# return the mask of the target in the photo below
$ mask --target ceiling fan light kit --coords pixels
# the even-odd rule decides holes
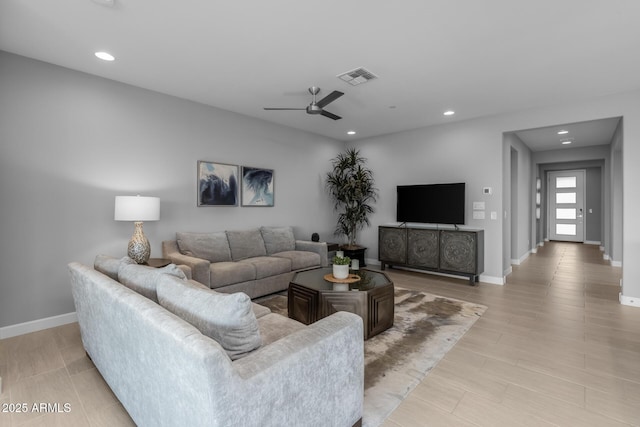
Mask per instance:
[[[318,87],[312,85],[308,90],[313,97],[312,102],[305,108],[289,108],[269,107],[265,107],[264,110],[304,110],[311,115],[322,115],[337,121],[342,118],[323,109],[325,106],[344,95],[344,93],[339,91],[334,91],[325,97],[318,101],[316,101],[316,95],[322,90]]]

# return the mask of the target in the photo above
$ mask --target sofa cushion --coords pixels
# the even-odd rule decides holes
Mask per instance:
[[[255,270],[255,279],[257,280],[289,272],[291,271],[291,263],[290,259],[274,257],[262,256],[260,257],[254,257],[243,260],[237,262],[237,264],[250,264],[254,266]]]
[[[254,229],[237,231],[227,231],[226,233],[230,247],[232,260],[237,261],[253,257],[262,256],[266,255],[265,244],[259,229]]]
[[[199,287],[187,282],[165,277],[158,282],[157,292],[160,305],[193,325],[202,333],[218,342],[224,349],[232,360],[236,360],[262,345],[258,322],[250,299],[245,293],[224,294]]]
[[[158,280],[165,275],[169,275],[181,280],[186,280],[186,276],[183,271],[178,268],[174,263],[161,268],[155,268],[147,266],[134,264],[122,264],[118,273],[119,280],[123,285],[156,302],[158,302],[156,290]]]
[[[263,345],[266,346],[292,333],[305,328],[305,324],[276,313],[270,313],[258,319],[258,323]]]
[[[108,255],[100,254],[95,257],[94,263],[94,269],[108,276],[114,280],[118,281],[118,272],[121,265],[136,264],[134,260],[127,256],[120,258],[116,258]]]
[[[289,259],[291,262],[291,270],[298,270],[312,267],[316,267],[321,265],[321,256],[317,253],[306,251],[286,251],[273,254],[272,257],[279,257]]]
[[[231,254],[227,237],[226,232],[199,233],[185,232],[177,232],[176,235],[177,244],[180,252],[184,255],[191,256],[198,258],[205,259],[211,262],[216,262],[231,261]]]
[[[261,227],[260,230],[264,241],[267,254],[270,255],[280,252],[295,250],[295,239],[292,227]]]
[[[248,281],[256,280],[256,270],[253,264],[234,262],[219,262],[210,264],[210,287],[213,289],[220,287]]]

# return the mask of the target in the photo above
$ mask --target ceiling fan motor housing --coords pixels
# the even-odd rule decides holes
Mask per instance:
[[[313,103],[306,108],[307,113],[310,114],[321,114],[323,110],[322,108],[317,105]]]

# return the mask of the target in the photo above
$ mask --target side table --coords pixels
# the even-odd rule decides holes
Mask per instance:
[[[360,247],[348,249],[344,246],[340,246],[340,250],[343,251],[344,255],[352,259],[358,259],[360,268],[366,267],[365,259],[365,255],[366,247]]]
[[[143,265],[145,265],[156,268],[161,268],[171,264],[171,260],[170,259],[162,258],[149,258],[149,260]]]

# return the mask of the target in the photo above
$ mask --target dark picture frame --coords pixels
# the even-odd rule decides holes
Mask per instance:
[[[274,182],[274,170],[270,169],[246,166],[242,166],[242,184],[241,205],[244,207],[273,207],[275,199]]]
[[[239,166],[237,165],[206,161],[198,161],[197,168],[197,203],[198,207],[211,206],[238,206],[239,192]]]

